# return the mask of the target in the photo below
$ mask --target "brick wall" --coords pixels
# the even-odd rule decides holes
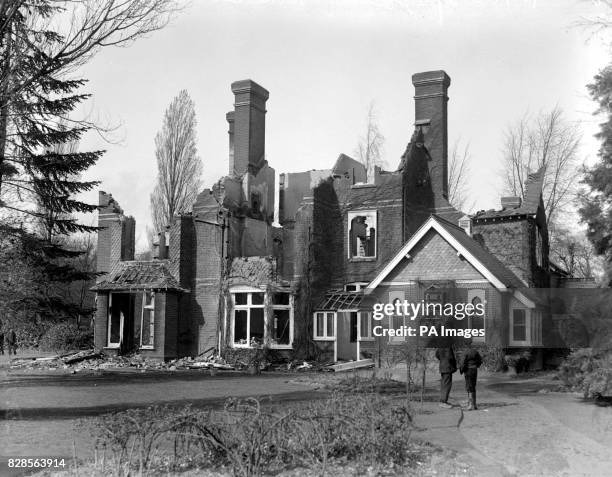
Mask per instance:
[[[98,293],[97,296],[96,311],[94,327],[94,344],[97,350],[105,347],[107,343],[108,310],[108,293]]]
[[[410,252],[411,258],[403,260],[384,281],[430,280],[483,279],[483,277],[469,262],[457,256],[456,250],[442,237],[435,230],[430,230],[416,246]]]
[[[222,237],[221,228],[207,223],[195,222],[195,239],[194,246],[196,267],[193,294],[193,306],[191,314],[192,324],[192,329],[197,330],[197,346],[196,353],[200,353],[211,347],[217,347],[217,331],[219,315],[219,301],[221,293],[221,253]]]
[[[266,102],[269,96],[269,92],[256,83],[250,80],[243,80],[232,83],[231,88],[235,96],[234,129],[233,139],[234,145],[233,163],[230,163],[230,175],[241,175],[249,169],[253,171],[261,166],[265,156],[265,126]]]
[[[487,250],[493,254],[517,275],[528,284],[533,284],[533,274],[531,258],[533,253],[531,247],[533,230],[527,219],[499,222],[493,222],[473,221],[472,236],[477,240],[482,242]]]
[[[415,89],[415,120],[417,124],[421,121],[429,120],[429,126],[424,128],[425,136],[425,145],[432,159],[429,165],[429,170],[432,183],[432,187],[436,194],[447,196],[448,156],[447,106],[448,100],[447,91],[450,84],[450,77],[443,71],[432,71],[414,74],[412,80]]]

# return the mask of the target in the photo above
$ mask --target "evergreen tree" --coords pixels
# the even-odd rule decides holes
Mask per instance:
[[[600,105],[596,113],[605,117],[605,121],[600,124],[600,132],[595,136],[602,142],[598,153],[599,161],[590,168],[586,168],[583,183],[587,186],[587,190],[582,193],[580,198],[581,206],[579,210],[582,220],[588,225],[587,236],[593,245],[596,253],[604,256],[608,265],[608,270],[612,269],[612,65],[609,65],[596,75],[592,84],[587,86],[591,97]]]
[[[81,175],[99,159],[103,151],[80,152],[72,147],[94,125],[86,121],[76,121],[70,118],[77,106],[90,96],[80,91],[87,81],[74,73],[102,47],[112,45],[126,45],[143,35],[163,27],[175,9],[173,0],[139,0],[135,1],[99,0],[62,1],[58,0],[0,0],[0,242],[11,254],[2,254],[2,269],[15,265],[11,272],[21,271],[21,276],[9,273],[0,277],[0,295],[8,296],[13,292],[12,309],[46,318],[60,319],[87,311],[68,298],[70,286],[74,281],[91,279],[95,274],[74,266],[75,260],[83,252],[68,246],[67,237],[75,233],[89,233],[98,229],[78,222],[76,214],[93,212],[98,207],[78,199],[79,194],[93,189],[98,182],[80,180]],[[16,284],[21,289],[11,291]]]

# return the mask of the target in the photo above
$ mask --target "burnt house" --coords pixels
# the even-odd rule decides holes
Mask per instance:
[[[327,169],[277,175],[265,158],[265,122],[268,91],[250,79],[233,83],[234,110],[226,114],[229,140],[228,174],[198,196],[191,212],[178,215],[160,232],[154,261],[134,261],[134,219],[127,217],[111,195],[100,191],[98,271],[103,272],[96,287],[95,346],[116,353],[135,351],[162,359],[199,354],[213,347],[226,354],[249,353],[263,346],[284,353],[299,355],[323,354],[334,360],[359,360],[405,342],[405,337],[375,337],[374,326],[397,327],[407,323],[408,318],[399,314],[379,322],[373,320],[370,296],[389,303],[399,300],[485,304],[485,316],[465,321],[466,326],[486,329],[485,336],[473,340],[505,348],[545,349],[546,308],[532,289],[558,284],[567,278],[553,273],[548,258],[548,235],[542,197],[543,170],[529,176],[525,197],[502,197],[500,210],[483,211],[469,217],[448,202],[448,91],[451,81],[445,71],[431,71],[413,75],[415,116],[414,131],[394,171],[377,168],[369,178],[363,165],[343,153]],[[279,201],[275,218],[275,189],[278,185]]]

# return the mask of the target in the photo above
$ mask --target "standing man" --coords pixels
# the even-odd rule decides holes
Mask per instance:
[[[476,386],[478,370],[482,363],[482,358],[478,351],[474,348],[472,344],[468,344],[469,347],[464,354],[460,369],[460,373],[464,374],[466,386],[466,390],[468,394],[468,411],[477,410],[476,397]]]
[[[6,339],[9,357],[11,354],[11,350],[15,356],[16,354],[17,345],[16,340],[16,334],[15,332],[12,328],[7,332]]]
[[[440,402],[439,406],[447,409],[452,408],[452,405],[448,403],[448,400],[452,385],[452,374],[457,371],[457,365],[455,355],[452,346],[445,347],[437,348],[435,355],[439,362],[439,371],[441,375],[441,383]]]

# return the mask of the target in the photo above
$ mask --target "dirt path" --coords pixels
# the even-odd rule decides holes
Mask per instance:
[[[479,385],[479,412],[465,412],[462,422],[457,426],[461,413],[459,409],[444,410],[432,408],[432,412],[417,416],[417,424],[428,429],[414,434],[438,444],[454,449],[473,462],[476,475],[539,476],[612,476],[612,408],[601,408],[581,400],[575,394],[547,392],[550,380],[511,380],[497,376],[484,379]],[[463,397],[462,383],[456,383],[453,390],[454,396]]]

